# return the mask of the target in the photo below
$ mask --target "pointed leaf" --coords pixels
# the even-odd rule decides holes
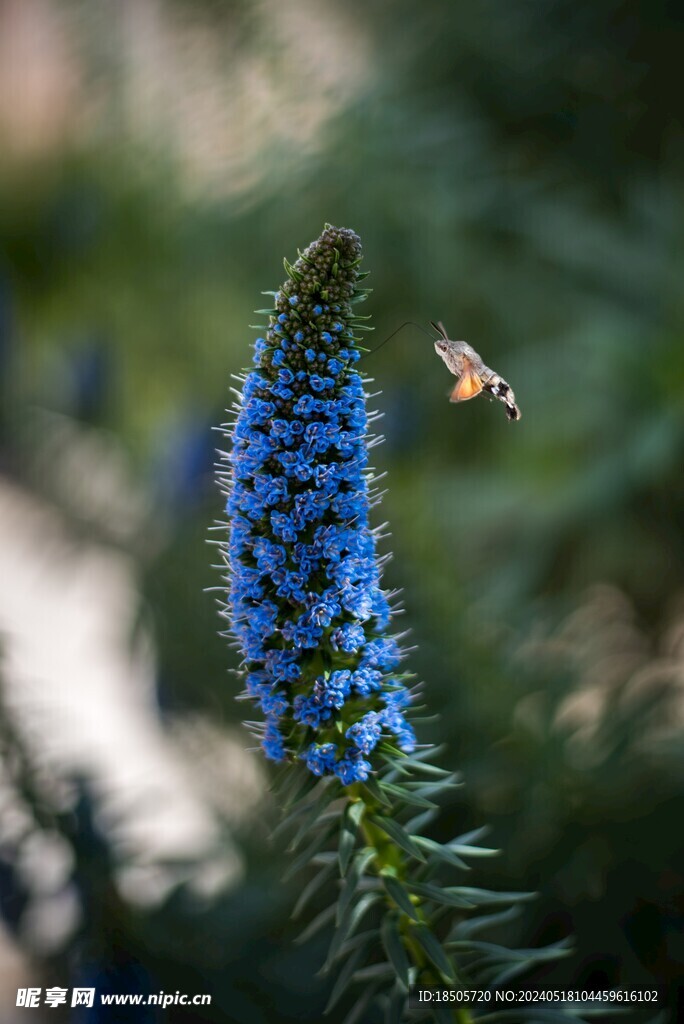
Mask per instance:
[[[312,938],[322,929],[327,925],[333,923],[336,908],[333,904],[319,913],[299,935],[294,939],[295,943],[299,945],[303,944]]]
[[[432,809],[437,807],[437,805],[423,796],[418,792],[405,788],[401,784],[397,785],[387,782],[380,781],[379,785],[382,790],[395,798],[396,801],[400,801],[406,804],[427,809]],[[408,782],[405,786],[411,785]]]
[[[303,839],[311,829],[325,823],[323,812],[337,796],[334,787],[326,787],[318,798],[304,807],[305,815],[288,847],[289,852],[297,849]]]
[[[396,921],[391,915],[386,914],[381,927],[381,938],[388,957],[394,968],[398,981],[404,990],[408,990],[409,984],[409,962]]]
[[[375,778],[371,777],[362,785],[364,785],[364,787],[373,798],[387,807],[391,807],[392,803],[383,791]]]
[[[376,855],[376,851],[371,848],[364,848],[355,854],[339,895],[338,904],[337,921],[341,920],[351,902],[366,868]]]
[[[350,908],[348,912],[336,928],[330,947],[327,958],[321,972],[326,973],[338,957],[342,945],[347,938],[352,936],[367,911],[379,898],[378,893],[364,893]]]
[[[340,833],[338,858],[340,874],[343,878],[346,874],[347,870],[356,843],[357,833],[357,827],[364,810],[364,805],[358,801],[347,805],[344,812]]]
[[[428,810],[413,817],[405,823],[406,830],[411,834],[417,836],[421,834],[423,830],[435,820],[438,814],[438,809]]]
[[[414,934],[425,952],[444,980],[448,983],[455,981],[455,974],[454,969],[444,949],[439,941],[433,933],[427,927],[421,926],[414,929]]]
[[[392,964],[386,963],[375,963],[367,966],[355,972],[353,979],[354,983],[358,983],[362,984],[372,980],[394,978],[394,972]]]
[[[470,867],[446,846],[426,837],[416,836],[415,841],[418,846],[428,852],[430,858],[435,858],[450,864],[462,870],[471,871]]]
[[[419,917],[417,909],[403,885],[394,877],[389,875],[383,875],[382,880],[388,894],[395,904],[407,915],[415,921],[419,921]]]
[[[329,864],[324,866],[307,884],[299,896],[292,912],[293,919],[296,919],[301,913],[311,898],[322,888],[326,881],[330,879],[333,873],[333,865]]]
[[[457,938],[468,939],[489,928],[508,923],[520,916],[520,907],[516,905],[498,913],[487,915],[481,915],[460,921],[455,925],[450,934],[450,938]]]
[[[453,891],[448,888],[444,888],[430,884],[409,882],[407,884],[411,891],[431,901],[444,906],[450,906],[465,909],[474,909],[475,905],[474,903],[459,895],[458,890]]]
[[[338,974],[337,978],[333,987],[327,1004],[324,1011],[326,1015],[335,1007],[344,994],[351,981],[352,976],[364,957],[365,953],[365,949],[361,946],[354,950],[345,963]]]
[[[383,831],[401,848],[411,856],[423,862],[425,861],[425,857],[417,843],[420,841],[419,837],[414,838],[407,833],[400,824],[388,817],[384,816],[372,815],[371,820]]]
[[[537,899],[537,893],[531,892],[498,892],[470,887],[460,886],[458,887],[449,887],[445,891],[461,896],[476,906],[487,906],[495,904],[506,903],[514,904],[531,901]]]
[[[292,861],[286,870],[283,875],[283,881],[287,881],[292,877],[313,859],[314,855],[319,853],[334,831],[334,824],[330,823],[324,830],[316,834],[312,841],[301,854]]]

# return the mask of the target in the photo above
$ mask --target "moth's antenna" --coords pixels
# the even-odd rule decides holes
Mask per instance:
[[[362,358],[364,359],[375,353],[381,348],[401,330],[408,325],[414,326],[421,330],[433,340],[434,340],[433,335],[421,325],[412,321],[406,321],[394,331],[378,345],[367,353]]]

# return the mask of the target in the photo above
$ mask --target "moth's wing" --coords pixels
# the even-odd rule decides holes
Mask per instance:
[[[482,381],[478,374],[470,368],[466,368],[461,376],[456,383],[450,395],[450,402],[458,402],[467,400],[479,394],[483,389]]]

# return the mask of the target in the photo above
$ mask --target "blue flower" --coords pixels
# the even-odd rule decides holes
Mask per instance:
[[[387,595],[382,591],[375,536],[371,530],[368,458],[365,439],[368,425],[363,380],[354,365],[360,354],[351,339],[360,247],[357,236],[343,229],[328,228],[291,270],[298,292],[292,295],[290,282],[277,293],[267,339],[256,339],[253,370],[244,379],[242,402],[232,430],[227,472],[229,537],[224,549],[228,570],[227,617],[242,654],[246,694],[265,716],[259,734],[265,754],[273,760],[301,759],[315,776],[334,775],[345,785],[366,780],[373,769],[374,751],[380,739],[408,752],[416,741],[405,715],[411,695],[393,675],[401,656],[397,643],[387,632],[391,616]],[[294,306],[304,323],[330,316],[324,298],[332,301],[336,319],[304,353],[283,336]],[[298,344],[306,337],[299,329],[293,337]]]
[[[346,736],[362,753],[367,754],[371,753],[377,744],[382,734],[383,720],[379,712],[370,711],[347,730]]]
[[[332,743],[318,744],[312,743],[302,755],[308,767],[314,775],[319,776],[332,772],[334,768],[335,762],[336,744]]]
[[[365,759],[357,751],[356,755],[351,752],[347,752],[344,757],[335,763],[333,770],[343,784],[348,785],[360,781],[364,781],[369,777],[371,770],[371,763]]]
[[[359,649],[363,644],[365,640],[365,632],[361,625],[353,623],[344,623],[332,632],[330,639],[334,650],[341,650],[348,653],[352,653]]]

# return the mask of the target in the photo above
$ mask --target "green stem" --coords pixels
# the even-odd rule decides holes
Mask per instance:
[[[406,876],[406,861],[403,853],[379,827],[367,820],[368,813],[383,813],[383,809],[362,783],[356,783],[349,787],[349,798],[354,802],[363,802],[365,809],[359,825],[366,845],[376,851],[374,858],[377,874],[390,873],[401,882]],[[413,921],[398,908],[402,915],[401,934],[406,949],[419,971],[428,970],[428,962],[422,947],[411,933]],[[455,1010],[455,1021],[459,1024],[472,1024],[472,1015],[466,1007]],[[421,922],[427,924],[419,897],[411,895],[410,899],[414,903]]]

